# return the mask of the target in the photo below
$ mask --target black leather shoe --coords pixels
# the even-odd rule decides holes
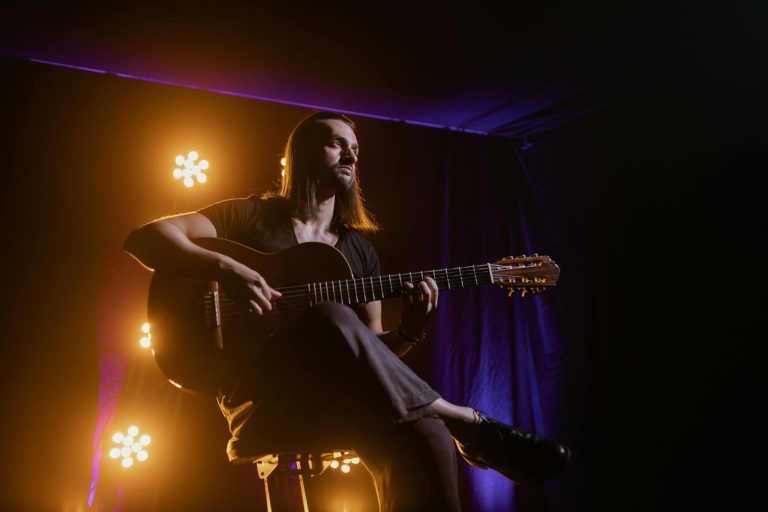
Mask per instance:
[[[534,434],[525,432],[477,413],[481,420],[461,439],[453,438],[463,458],[470,464],[484,469],[492,468],[516,483],[536,483],[545,481],[556,476],[568,465],[571,455],[569,448],[562,443],[540,437]]]

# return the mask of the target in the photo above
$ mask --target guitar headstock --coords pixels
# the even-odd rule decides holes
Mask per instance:
[[[502,287],[508,289],[510,298],[517,290],[522,298],[529,293],[538,294],[551,287],[555,286],[559,277],[560,269],[550,257],[545,255],[534,254],[528,256],[524,255],[516,257],[510,256],[499,260],[491,265],[492,276],[493,282],[497,283]]]

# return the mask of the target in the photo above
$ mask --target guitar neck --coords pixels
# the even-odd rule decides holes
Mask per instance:
[[[492,264],[477,265],[422,271],[331,281],[308,283],[304,285],[278,288],[285,298],[294,300],[300,296],[308,300],[310,306],[325,302],[334,302],[352,305],[401,296],[403,292],[403,286],[405,282],[415,283],[427,277],[431,277],[437,284],[438,288],[442,290],[489,284],[493,283]]]

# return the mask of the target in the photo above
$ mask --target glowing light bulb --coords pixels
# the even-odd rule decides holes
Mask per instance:
[[[146,322],[142,325],[141,329],[143,333],[148,334],[150,331],[150,324],[147,322]]]
[[[109,457],[113,459],[121,459],[120,463],[126,469],[132,467],[135,461],[134,458],[140,462],[145,461],[148,457],[148,453],[145,447],[151,443],[150,435],[144,434],[139,437],[140,429],[135,425],[131,425],[127,430],[127,436],[121,432],[115,433],[112,437],[113,442],[117,443],[119,446],[111,448],[108,453]]]
[[[284,157],[280,159],[280,165],[283,167],[285,167],[287,161],[285,157]]]
[[[145,349],[150,347],[151,345],[151,341],[149,336],[145,336],[140,339],[140,346]]]
[[[339,466],[340,465],[338,460],[332,460],[330,463],[330,467],[334,469],[338,468]]]
[[[347,464],[342,464],[341,467],[341,471],[344,473],[349,473],[351,469],[349,465]]]
[[[179,155],[176,158],[176,163],[178,167],[172,172],[175,179],[181,180],[186,188],[192,188],[196,182],[201,184],[207,182],[207,177],[203,172],[211,166],[208,160],[199,160],[199,153],[193,150],[188,152],[187,156]]]

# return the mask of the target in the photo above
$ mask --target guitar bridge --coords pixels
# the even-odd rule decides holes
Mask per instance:
[[[204,317],[207,327],[212,328],[221,327],[221,310],[218,290],[213,290],[206,293],[203,301],[205,313]]]

